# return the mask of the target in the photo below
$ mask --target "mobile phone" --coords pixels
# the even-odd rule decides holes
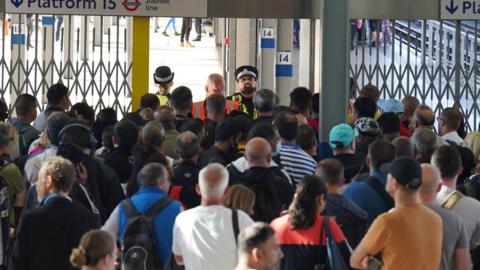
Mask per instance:
[[[380,268],[383,264],[381,260],[375,257],[370,257],[368,261],[368,270],[376,270],[380,269]]]

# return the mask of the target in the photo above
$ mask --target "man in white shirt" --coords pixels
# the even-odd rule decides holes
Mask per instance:
[[[461,160],[460,154],[454,145],[445,145],[438,148],[432,157],[432,163],[440,172],[441,182],[442,186],[436,197],[438,203],[443,207],[459,214],[465,224],[467,233],[467,239],[469,242],[469,249],[472,250],[480,245],[480,214],[480,202],[472,198],[465,196],[455,189],[458,177],[462,171]]]
[[[173,231],[173,245],[172,250],[176,260],[179,265],[184,265],[186,270],[192,269],[199,270],[234,269],[237,263],[237,252],[236,239],[239,232],[253,223],[252,219],[245,213],[239,210],[233,211],[227,208],[222,205],[228,182],[228,172],[221,164],[213,163],[202,169],[199,174],[199,191],[201,195],[201,205],[181,213],[177,216]]]
[[[438,119],[438,130],[444,141],[450,144],[454,143],[460,146],[466,146],[465,141],[458,135],[457,130],[461,123],[462,116],[459,110],[452,108],[445,108],[442,112]]]

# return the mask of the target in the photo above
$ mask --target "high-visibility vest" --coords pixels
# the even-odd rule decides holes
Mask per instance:
[[[159,99],[160,103],[161,106],[165,105],[169,105],[169,99],[170,95],[169,93],[165,94],[162,94],[158,93],[156,94]]]
[[[207,112],[206,107],[206,101],[201,101],[192,104],[192,110],[191,112],[193,116],[193,118],[198,118],[202,120],[206,119]],[[225,110],[226,114],[230,114],[232,110],[238,110],[238,102],[237,102],[233,100],[226,100],[225,106]]]
[[[237,93],[227,98],[227,100],[231,100],[236,102],[240,105],[238,105],[238,110],[244,113],[252,119],[256,119],[257,117],[257,112],[256,108],[253,108],[253,115],[249,115],[248,109],[246,106],[242,101],[243,97],[241,94]]]

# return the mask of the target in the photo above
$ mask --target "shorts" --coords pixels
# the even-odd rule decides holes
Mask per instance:
[[[369,21],[370,31],[380,31],[381,29],[380,30],[381,22],[383,21],[379,20],[367,20]]]

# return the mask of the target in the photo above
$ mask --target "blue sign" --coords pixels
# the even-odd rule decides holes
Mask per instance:
[[[480,1],[474,0],[441,0],[441,19],[460,20],[476,20],[480,19]]]

